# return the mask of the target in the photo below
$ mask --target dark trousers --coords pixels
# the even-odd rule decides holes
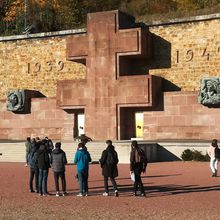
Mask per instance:
[[[139,186],[141,193],[144,194],[144,189],[143,184],[141,179],[141,175],[137,174],[135,174],[134,190],[135,194],[138,190],[138,186]]]
[[[41,194],[45,194],[49,193],[47,191],[47,185],[48,171],[49,171],[48,169],[44,170],[43,169],[39,169],[39,184],[38,182],[39,186],[39,193]]]
[[[54,172],[54,176],[55,184],[56,192],[59,192],[59,176],[61,179],[62,187],[62,191],[65,192],[66,192],[66,185],[65,172]]]
[[[79,193],[88,193],[88,171],[78,171],[78,177],[79,189]]]
[[[38,168],[33,169],[35,168],[30,168],[30,173],[29,184],[29,188],[32,192],[33,190],[33,181],[35,176],[35,190],[37,191],[39,190],[38,187],[39,170]]]
[[[108,187],[108,177],[106,176],[104,176],[104,184],[105,192],[108,193],[109,192]],[[112,183],[114,190],[117,190],[117,185],[115,179],[116,178],[110,177],[110,179]]]

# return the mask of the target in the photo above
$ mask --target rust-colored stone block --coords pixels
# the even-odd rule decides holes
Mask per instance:
[[[158,124],[161,126],[169,126],[173,125],[173,116],[161,116],[159,117],[158,118]]]
[[[193,106],[191,105],[180,105],[179,108],[180,115],[192,115],[193,111]]]
[[[176,125],[179,126],[185,126],[186,124],[186,117],[181,115],[182,116],[173,116],[173,123],[176,127]]]
[[[179,95],[181,94],[173,96],[173,99],[172,104],[175,105],[187,105],[187,97],[184,95]]]
[[[157,98],[157,88],[161,89],[161,81],[153,79],[157,77],[146,75],[134,75],[135,73],[130,74],[126,76],[120,74],[120,65],[119,58],[123,57],[125,62],[128,57],[133,57],[137,56],[146,59],[149,57],[149,31],[145,28],[133,28],[134,20],[131,16],[126,16],[118,11],[112,11],[108,12],[104,12],[89,14],[87,18],[87,34],[77,34],[68,38],[67,43],[67,59],[77,62],[81,62],[86,60],[85,64],[87,68],[86,80],[70,81],[67,80],[58,82],[57,97],[57,105],[62,108],[69,108],[74,109],[85,108],[85,130],[86,134],[96,140],[101,140],[106,139],[106,134],[113,139],[121,139],[117,134],[118,124],[120,120],[117,114],[117,106],[130,107],[139,107],[154,106]],[[129,27],[125,21],[133,22]],[[122,23],[121,16],[124,18]]]

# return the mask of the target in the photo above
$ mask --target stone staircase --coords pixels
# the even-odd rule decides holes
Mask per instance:
[[[18,143],[0,143],[0,153],[3,155],[0,155],[0,162],[25,162],[25,148],[24,143],[20,142]]]
[[[0,154],[3,153],[0,156],[0,162],[24,162],[25,164],[25,143],[23,142],[19,142],[15,143],[0,143]],[[105,143],[101,142],[92,142],[87,144],[87,148],[90,153],[93,162],[98,162],[101,156],[102,152],[106,147]],[[77,148],[78,142],[63,142],[62,144],[62,148],[66,153],[68,163],[73,163],[73,159]],[[116,145],[115,148],[118,153],[120,163],[128,163],[129,161],[130,149],[126,146]]]
[[[20,142],[6,143],[1,142],[0,145],[0,154],[3,153],[0,156],[0,162],[21,162],[25,163],[25,144],[24,142]],[[113,143],[118,154],[119,159],[119,163],[129,163],[130,149],[130,142],[128,141],[124,141],[126,142],[121,142]],[[106,147],[106,144],[103,142],[90,142],[86,144],[88,151],[89,151],[93,162],[98,162],[101,156],[102,152]],[[77,148],[78,142],[62,142],[62,148],[66,153],[68,163],[73,163],[73,159]],[[149,161],[156,161],[156,157],[157,151],[154,143],[150,145],[148,143],[147,147],[143,145],[143,147],[147,153],[147,154]]]

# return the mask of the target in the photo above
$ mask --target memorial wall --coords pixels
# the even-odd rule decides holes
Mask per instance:
[[[148,45],[152,53],[145,63],[137,67],[144,73],[157,76],[162,79],[162,89],[163,95],[157,107],[144,109],[144,122],[143,139],[147,140],[158,139],[208,139],[213,137],[219,135],[218,120],[217,116],[220,112],[218,108],[210,108],[198,103],[198,96],[200,88],[200,80],[206,77],[218,77],[220,72],[220,14],[202,16],[180,20],[171,21],[165,24],[161,23],[156,23],[148,27],[150,33],[151,43]],[[82,64],[71,61],[67,59],[67,39],[71,36],[87,33],[85,28],[78,30],[64,31],[53,33],[46,33],[25,35],[4,37],[0,37],[0,129],[0,139],[24,139],[30,135],[45,135],[50,136],[55,139],[64,139],[69,140],[73,138],[75,116],[71,110],[64,109],[60,109],[56,102],[57,92],[57,82],[65,80],[70,80],[86,79],[86,66]],[[34,91],[38,91],[42,96],[31,96],[31,111],[27,114],[18,114],[6,110],[6,102],[8,91],[17,89]]]

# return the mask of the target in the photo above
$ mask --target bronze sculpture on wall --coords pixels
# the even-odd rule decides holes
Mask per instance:
[[[198,99],[200,104],[207,105],[220,105],[220,78],[216,77],[208,77],[201,80],[201,87]]]
[[[10,90],[9,92],[8,90],[7,97],[7,109],[8,111],[19,112],[23,112],[25,109],[25,90]]]

